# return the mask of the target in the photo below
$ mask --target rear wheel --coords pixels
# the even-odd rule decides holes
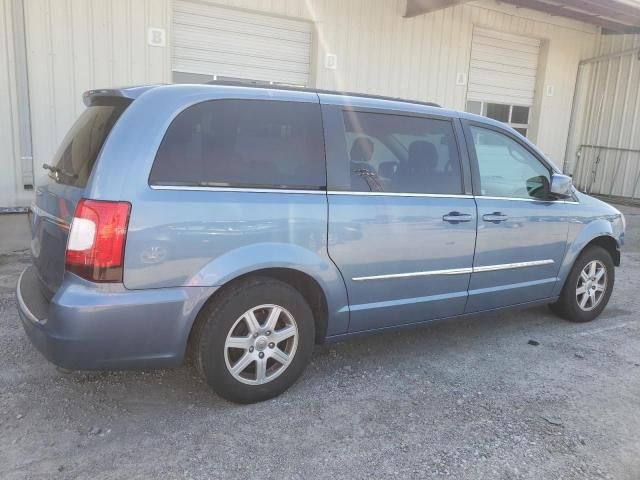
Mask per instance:
[[[609,300],[613,289],[615,277],[614,265],[611,256],[604,248],[597,246],[590,246],[583,251],[576,261],[566,281],[559,300],[550,306],[553,311],[565,319],[576,322],[585,322],[593,320],[599,316],[606,306]]]
[[[211,388],[224,398],[239,403],[251,403],[261,401],[277,396],[291,386],[301,374],[309,360],[313,349],[315,334],[313,315],[303,296],[288,284],[269,278],[253,278],[226,290],[202,312],[191,340],[195,364]]]

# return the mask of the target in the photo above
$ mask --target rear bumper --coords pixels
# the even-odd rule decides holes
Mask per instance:
[[[121,284],[94,284],[68,273],[62,285],[49,302],[40,290],[35,268],[31,265],[22,274],[18,282],[16,294],[20,316],[24,329],[34,346],[51,362],[64,368],[80,370],[148,368],[178,366],[183,362],[186,345],[191,326],[200,308],[216,287],[190,287],[143,290],[126,290]]]

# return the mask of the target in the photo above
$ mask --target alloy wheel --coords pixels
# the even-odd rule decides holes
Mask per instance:
[[[605,265],[600,260],[592,260],[583,268],[578,279],[576,287],[576,298],[579,308],[584,311],[590,311],[597,307],[605,296],[607,285],[607,273]]]
[[[273,380],[283,373],[291,363],[296,352],[298,343],[298,328],[295,320],[291,313],[281,306],[270,304],[266,304],[251,308],[238,318],[227,334],[224,349],[225,362],[228,370],[235,379],[245,384],[254,385],[259,385],[267,383]]]

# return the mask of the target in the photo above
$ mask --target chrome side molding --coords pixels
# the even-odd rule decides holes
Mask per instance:
[[[352,278],[353,281],[375,280],[405,278],[425,276],[440,275],[446,275],[469,274],[474,270],[471,268],[460,268],[458,269],[451,269],[404,273],[358,277]]]
[[[475,267],[439,270],[393,274],[369,276],[357,277],[352,278],[353,281],[361,281],[406,278],[439,275],[451,275],[468,274],[503,270],[529,267],[553,264],[555,260],[549,259],[542,260],[492,265]]]
[[[323,190],[299,189],[271,188],[236,187],[208,186],[194,186],[164,185],[148,185],[153,190],[186,191],[200,191],[223,192],[260,193],[285,194],[302,194],[325,195],[327,192]]]
[[[547,260],[542,260],[522,262],[503,264],[493,265],[487,266],[473,267],[473,272],[484,272],[504,270],[509,269],[522,268],[545,265],[552,264],[555,262],[551,259],[545,259]]]
[[[531,202],[560,203],[566,203],[577,204],[578,202],[564,199],[560,200],[546,200],[531,198],[486,196],[467,194],[445,194],[423,193],[383,192],[367,192],[340,190],[318,190],[266,187],[262,188],[250,187],[211,186],[148,185],[153,190],[194,191],[229,192],[254,193],[304,194],[339,196],[359,196],[382,197],[404,197],[427,198],[448,198],[471,199],[505,200]]]

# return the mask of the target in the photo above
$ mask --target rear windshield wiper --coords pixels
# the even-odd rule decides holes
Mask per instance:
[[[56,166],[51,165],[46,163],[42,164],[42,168],[46,169],[51,171],[55,179],[57,180],[60,175],[62,175],[68,178],[73,179],[77,179],[78,175],[69,172]]]

